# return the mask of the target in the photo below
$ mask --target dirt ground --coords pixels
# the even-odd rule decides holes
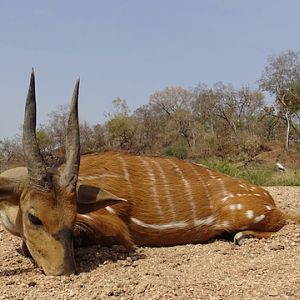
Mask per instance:
[[[80,274],[67,277],[47,277],[28,259],[19,254],[20,240],[12,236],[0,226],[0,299],[300,299],[300,226],[290,223],[268,240],[250,240],[241,246],[236,246],[232,242],[224,240],[217,240],[207,244],[189,245],[166,248],[138,248],[135,252],[127,253],[122,247],[116,246],[109,248],[94,247],[76,250],[76,259]],[[300,187],[271,187],[267,189],[271,192],[279,206],[288,210],[300,212]]]

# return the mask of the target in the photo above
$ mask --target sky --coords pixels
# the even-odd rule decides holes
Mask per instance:
[[[24,107],[32,66],[35,70],[38,117],[38,124],[46,123],[50,112],[57,110],[59,106],[69,103],[76,78],[81,77],[79,113],[80,121],[86,121],[90,124],[103,123],[105,119],[104,115],[112,109],[112,101],[118,97],[126,100],[131,111],[147,103],[151,94],[168,86],[180,86],[186,88],[194,88],[200,83],[211,85],[219,81],[230,83],[235,87],[247,86],[255,88],[270,55],[277,55],[288,49],[299,52],[300,48],[299,30],[300,26],[300,1],[294,0],[153,0],[94,0],[79,1],[75,0],[23,1],[0,1],[0,140],[6,137],[11,138],[20,133],[23,120]]]

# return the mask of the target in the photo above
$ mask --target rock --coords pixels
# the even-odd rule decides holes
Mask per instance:
[[[70,297],[74,297],[75,296],[75,292],[71,289],[66,290],[68,291]]]
[[[270,290],[268,293],[269,296],[274,297],[278,296],[279,295],[278,291],[274,289],[275,290]]]
[[[282,245],[278,244],[274,245],[273,244],[270,248],[270,250],[276,251],[285,249],[286,248]]]
[[[33,287],[37,285],[38,284],[34,281],[30,281],[28,284],[29,287]]]
[[[144,284],[139,285],[136,290],[137,295],[138,294],[141,294],[145,292],[148,286],[148,283],[144,283]]]

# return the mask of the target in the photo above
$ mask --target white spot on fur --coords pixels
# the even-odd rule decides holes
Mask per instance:
[[[263,214],[258,216],[254,219],[254,223],[258,223],[264,219],[265,217],[265,215]]]
[[[253,194],[256,196],[261,196],[261,194],[255,193]]]
[[[232,204],[227,207],[231,210],[235,210],[236,208],[235,204]]]
[[[210,169],[206,169],[208,174],[210,175],[208,176],[212,179],[215,179],[217,177],[215,177]]]
[[[244,188],[246,187],[242,184],[239,184],[240,187]]]
[[[247,226],[244,226],[240,227],[240,230],[245,230],[249,227]]]
[[[268,210],[272,210],[272,207],[267,205],[266,208]]]
[[[221,199],[221,200],[225,202],[226,201],[229,199],[234,197],[235,196],[231,193],[228,194],[228,195]]]
[[[238,210],[242,210],[243,206],[243,205],[239,203],[240,204],[236,204],[237,211]]]
[[[105,208],[108,212],[112,214],[116,214],[116,213],[115,209],[109,206],[105,207]]]
[[[175,229],[184,228],[188,226],[188,223],[184,222],[185,221],[179,222],[173,222],[165,224],[151,224],[145,223],[137,218],[131,217],[131,221],[137,225],[141,226],[142,227],[151,229],[160,230]]]
[[[242,204],[238,203],[240,204],[231,204],[227,207],[231,210],[242,210]]]
[[[229,230],[230,229],[230,225],[229,221],[224,221],[220,223],[218,227],[221,229]]]
[[[246,213],[246,215],[248,219],[252,219],[254,216],[254,211],[252,210],[247,210]]]
[[[209,217],[202,219],[194,220],[194,225],[196,226],[211,225],[214,223],[215,219],[215,217],[213,216],[209,216]]]

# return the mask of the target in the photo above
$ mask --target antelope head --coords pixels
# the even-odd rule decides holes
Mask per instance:
[[[75,86],[72,98],[66,138],[66,162],[62,172],[49,173],[39,149],[36,137],[36,114],[35,81],[34,72],[32,71],[26,103],[23,130],[23,148],[28,174],[18,179],[0,176],[0,211],[3,222],[6,228],[13,233],[22,237],[32,257],[43,270],[46,275],[57,275],[74,273],[75,269],[72,234],[77,214],[76,191],[80,160],[80,147],[78,117],[78,101],[79,79]]]

